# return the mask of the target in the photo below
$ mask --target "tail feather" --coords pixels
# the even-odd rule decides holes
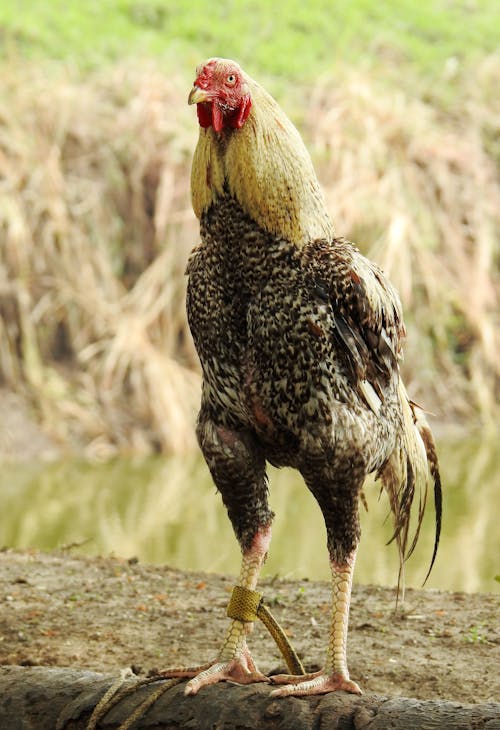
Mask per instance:
[[[429,469],[434,482],[435,529],[435,536],[432,556],[430,563],[423,585],[425,584],[432,570],[436,557],[439,544],[441,530],[442,516],[442,491],[441,482],[438,459],[434,439],[432,433],[426,422],[420,428],[420,434],[425,445]]]
[[[434,489],[435,519],[435,535],[434,546],[430,564],[423,584],[427,581],[435,561],[440,537],[442,513],[442,496],[438,460],[433,437],[422,410],[409,400],[401,379],[399,385],[399,394],[402,412],[402,427],[400,437],[392,454],[377,474],[387,492],[394,521],[394,532],[389,542],[395,541],[398,549],[400,564],[398,579],[398,592],[404,596],[404,564],[413,552],[418,541],[426,507],[429,488]],[[418,507],[415,530],[410,539],[410,519],[416,494],[418,494]]]

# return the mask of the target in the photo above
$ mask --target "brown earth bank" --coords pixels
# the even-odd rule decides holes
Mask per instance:
[[[0,553],[0,665],[70,667],[118,675],[124,666],[143,676],[152,670],[172,666],[201,664],[216,656],[227,622],[225,608],[235,578],[231,576],[179,571],[163,566],[144,565],[134,559],[80,557],[65,551],[47,554],[33,550],[21,551],[5,549]],[[407,590],[404,608],[396,613],[394,589],[358,585],[354,587],[348,647],[351,676],[369,693],[425,699],[447,699],[469,704],[500,701],[500,648],[499,595],[452,593],[431,590]],[[329,607],[329,586],[327,582],[291,581],[278,578],[261,582],[262,593],[309,670],[320,666],[326,649]],[[267,674],[286,669],[278,651],[263,626],[257,623],[249,644],[259,668]]]

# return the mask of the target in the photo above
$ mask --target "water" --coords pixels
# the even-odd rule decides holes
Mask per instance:
[[[125,459],[99,464],[73,460],[49,464],[43,463],[3,465],[3,485],[0,497],[0,546],[52,548],[70,545],[75,552],[138,558],[143,562],[162,563],[184,569],[237,573],[239,569],[239,551],[227,516],[200,456],[193,457]],[[439,444],[444,490],[444,518],[442,540],[435,567],[427,586],[450,590],[500,592],[500,583],[494,579],[500,571],[500,549],[498,473],[500,460],[495,439],[464,438],[443,440]],[[319,509],[298,474],[290,470],[271,470],[271,506],[276,513],[271,551],[263,574],[296,578],[327,579],[329,575],[324,526]],[[370,484],[366,490],[369,507],[368,515],[362,510],[362,539],[356,569],[356,582],[392,585],[396,583],[398,562],[394,545],[384,547],[391,531],[389,521],[384,524],[388,508],[384,495],[378,502],[378,487]],[[406,567],[406,585],[419,587],[426,573],[432,550],[433,520],[431,499],[419,545]]]

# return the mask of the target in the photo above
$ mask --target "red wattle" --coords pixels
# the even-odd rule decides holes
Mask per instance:
[[[212,116],[211,107],[212,105],[205,102],[201,102],[196,105],[197,107],[197,114],[200,126],[206,128],[212,125]]]
[[[241,128],[248,117],[252,104],[250,96],[244,96],[239,107],[231,111],[224,113],[217,103],[209,102],[201,102],[197,104],[197,114],[200,126],[206,128],[213,126],[215,132],[220,133],[224,127],[230,127],[236,129]]]

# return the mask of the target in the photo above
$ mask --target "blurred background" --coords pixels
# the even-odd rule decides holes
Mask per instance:
[[[442,465],[445,511],[441,549],[429,585],[443,590],[500,590],[499,471],[499,315],[500,9],[496,0],[273,0],[227,0],[209,5],[203,0],[3,0],[0,6],[0,450],[3,477],[0,493],[0,546],[49,548],[66,546],[91,554],[115,554],[192,569],[238,572],[238,545],[195,443],[194,429],[200,386],[198,363],[186,322],[184,269],[188,253],[198,240],[198,226],[190,207],[189,170],[197,135],[196,115],[186,104],[197,63],[215,55],[234,58],[276,98],[300,130],[313,157],[338,233],[351,239],[387,271],[403,299],[408,333],[403,370],[411,397],[431,412]],[[271,473],[271,503],[277,514],[266,574],[327,579],[328,567],[321,514],[296,473],[286,470]],[[393,585],[397,578],[397,550],[383,545],[390,535],[386,502],[370,484],[357,572],[357,582]],[[425,575],[433,544],[431,509],[421,545],[407,566],[407,583],[418,587]]]

